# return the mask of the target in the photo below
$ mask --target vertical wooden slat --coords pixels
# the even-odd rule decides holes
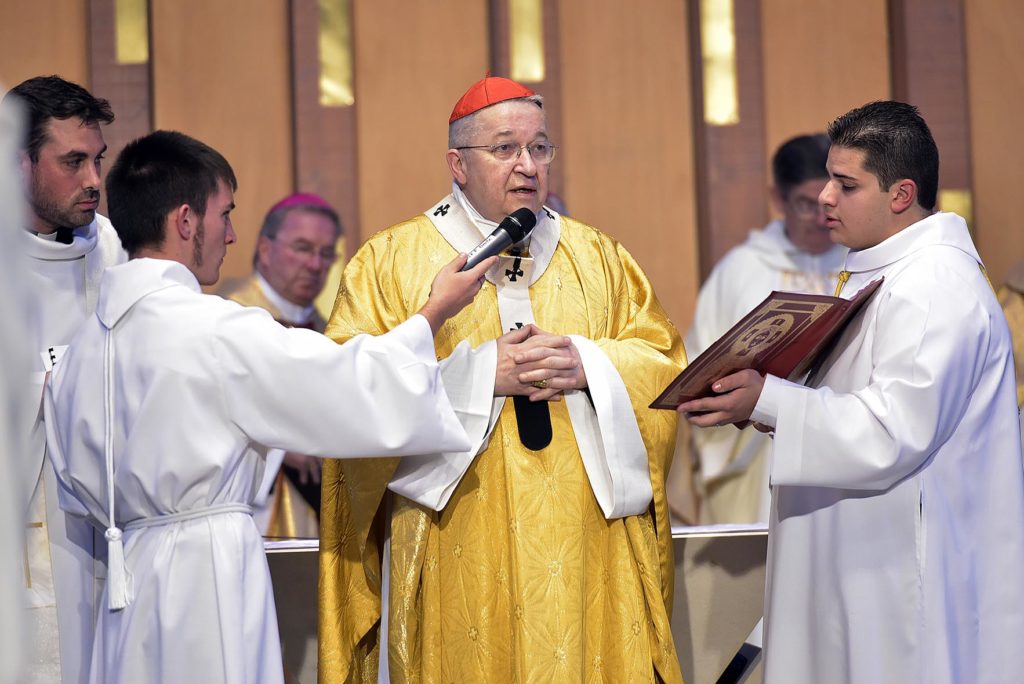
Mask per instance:
[[[700,37],[699,2],[690,3],[689,25],[692,44],[691,52],[696,140],[697,187],[700,267],[702,281],[727,251],[744,240],[750,229],[763,226],[768,219],[767,188],[763,170],[766,166],[763,79],[761,68],[761,38],[760,3],[756,0],[735,0],[736,62],[740,118],[737,124],[725,126],[710,125],[704,122]]]
[[[107,160],[103,168],[104,176],[119,152],[128,142],[147,133],[152,130],[150,102],[150,79],[149,64],[118,64],[116,57],[116,37],[115,0],[89,0],[89,44],[92,91],[95,95],[109,100],[115,115],[115,121],[104,129],[104,137],[108,147]],[[102,193],[100,212],[106,214],[106,196]]]
[[[488,5],[489,14],[490,70],[493,75],[509,77],[511,68],[509,0],[489,0]]]
[[[524,84],[543,96],[548,135],[557,146],[562,144],[563,117],[562,94],[562,72],[560,56],[559,0],[543,0],[543,41],[545,57],[545,78],[541,81]],[[489,0],[490,18],[491,74],[510,78],[509,0]],[[558,194],[567,203],[571,215],[572,207],[571,199],[565,196],[563,170],[557,161],[551,168],[549,174],[549,191]]]
[[[560,5],[560,29],[563,94],[563,147],[554,163],[562,165],[571,214],[620,239],[647,272],[672,319],[683,329],[688,326],[699,281],[695,213],[692,102],[686,6],[676,0],[650,0],[640,12],[634,5],[607,0],[564,0]]]
[[[221,278],[240,276],[250,272],[255,238],[264,213],[276,201],[293,189],[291,95],[289,68],[288,6],[285,0],[217,0],[151,0],[153,113],[155,128],[179,130],[199,139],[223,153],[237,172],[239,183],[234,220],[239,242],[228,251]]]
[[[546,66],[544,80],[536,85],[536,90],[545,97],[546,120],[549,137],[559,145],[563,139],[564,121],[564,111],[561,54],[560,47],[560,16],[558,0],[543,0],[544,44]],[[566,197],[563,166],[556,164],[551,169],[549,179],[549,191],[558,194],[566,202],[570,215],[572,211],[571,198]]]
[[[940,151],[940,188],[971,190],[970,133],[968,113],[963,0],[890,0],[890,16],[894,99],[917,105],[928,123]]]
[[[317,0],[291,0],[291,53],[294,118],[294,159],[296,190],[317,193],[326,199],[339,211],[346,234],[346,249],[350,255],[360,242],[359,205],[357,166],[356,110],[354,106],[328,107],[319,104],[319,64],[318,47],[319,13]]]

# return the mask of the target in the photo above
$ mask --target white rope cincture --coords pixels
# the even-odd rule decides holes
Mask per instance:
[[[116,525],[113,452],[114,424],[113,379],[113,352],[112,329],[107,329],[105,339],[104,372],[105,429],[105,452],[108,506],[108,526],[104,534],[108,547],[108,574],[107,578],[108,608],[112,611],[122,610],[128,606],[132,600],[130,582],[130,575],[125,565],[122,532]]]

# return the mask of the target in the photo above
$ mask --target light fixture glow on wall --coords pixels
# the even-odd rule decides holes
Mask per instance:
[[[319,64],[319,101],[322,106],[329,107],[349,106],[354,104],[352,49],[352,35],[350,23],[349,0],[318,0],[319,17],[318,38]]]
[[[116,0],[114,8],[115,16],[115,54],[116,62],[121,65],[138,64],[145,64],[149,58],[148,23],[148,5],[147,0]]]
[[[939,210],[946,212],[953,212],[964,218],[970,228],[973,226],[973,204],[971,191],[966,189],[943,189],[938,192],[937,202]]]
[[[736,44],[733,0],[700,0],[700,11],[703,81],[704,121],[710,125],[731,125],[739,122],[738,88],[736,64]]]
[[[511,64],[511,78],[520,82],[535,83],[545,80],[545,59],[543,37],[543,19],[542,0],[509,0],[509,20]]]

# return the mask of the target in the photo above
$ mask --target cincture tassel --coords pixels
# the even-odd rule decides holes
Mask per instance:
[[[122,530],[115,526],[106,529],[104,536],[107,541],[108,555],[108,573],[107,577],[108,607],[111,611],[121,610],[128,606],[132,598],[129,591],[128,572],[125,565],[122,535]]]
[[[108,505],[108,527],[104,534],[108,547],[108,574],[107,578],[108,608],[112,611],[122,610],[128,606],[132,600],[130,582],[130,575],[125,564],[122,529],[116,526],[113,453],[113,418],[115,409],[113,399],[113,351],[112,330],[108,329],[105,336],[104,379],[105,417],[105,452]]]

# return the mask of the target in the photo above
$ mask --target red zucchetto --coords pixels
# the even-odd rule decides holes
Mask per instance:
[[[535,95],[534,91],[512,80],[500,77],[487,76],[474,84],[466,91],[456,104],[450,117],[449,124],[491,105],[507,100],[529,97]]]
[[[311,193],[295,193],[284,198],[275,204],[268,210],[268,214],[277,210],[294,206],[312,206],[325,208],[334,211],[333,207],[324,199],[318,195]]]

